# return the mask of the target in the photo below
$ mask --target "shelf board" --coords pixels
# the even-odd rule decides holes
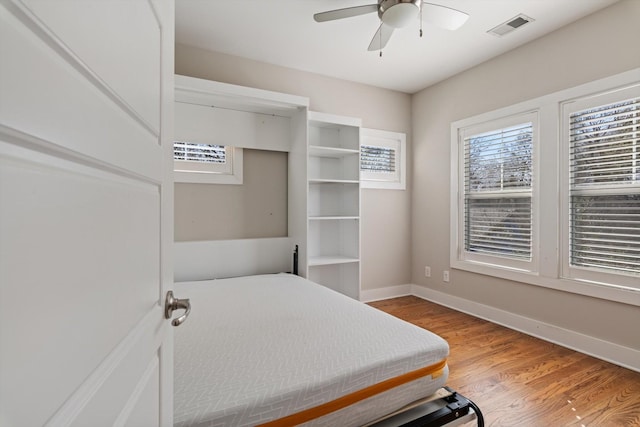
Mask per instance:
[[[324,220],[358,220],[360,216],[344,215],[328,215],[324,216],[309,216],[309,220],[319,221]]]
[[[343,126],[352,127],[362,127],[362,120],[359,118],[337,115],[330,114],[313,111],[308,111],[308,118],[310,126],[329,127],[333,127],[338,128]]]
[[[336,179],[322,179],[310,178],[308,181],[313,184],[328,184],[332,183],[343,184],[358,184],[361,182],[358,180]]]
[[[359,155],[359,150],[333,147],[322,146],[314,145],[309,145],[309,155],[313,156],[322,157],[339,158],[347,156],[355,155]]]
[[[309,257],[308,262],[308,266],[318,266],[338,264],[355,263],[360,262],[359,258],[349,257],[336,255],[334,256],[321,256]]]

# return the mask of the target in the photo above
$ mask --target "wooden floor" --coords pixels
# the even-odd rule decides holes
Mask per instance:
[[[371,303],[370,305],[438,334],[450,343],[449,374],[447,385],[475,402],[484,414],[486,426],[640,426],[640,374],[524,334],[414,297],[404,297]]]

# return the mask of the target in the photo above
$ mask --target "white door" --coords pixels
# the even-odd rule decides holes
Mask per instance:
[[[0,0],[0,426],[80,425],[172,426],[172,333],[169,321],[164,319],[164,296],[172,281],[171,257],[173,198],[170,166],[173,105],[173,1],[167,0]]]

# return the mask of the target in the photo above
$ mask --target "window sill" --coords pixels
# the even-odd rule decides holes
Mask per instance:
[[[567,292],[636,306],[640,306],[640,289],[633,288],[607,283],[600,283],[584,280],[561,278],[546,277],[536,272],[530,272],[470,261],[462,261],[458,260],[451,263],[452,268],[480,274],[548,288],[560,291]]]
[[[406,186],[404,182],[385,181],[381,181],[367,180],[361,179],[360,184],[361,188],[366,189],[378,189],[401,190],[406,190]]]
[[[242,175],[238,176],[230,174],[204,173],[200,172],[186,172],[174,171],[174,183],[186,183],[209,184],[226,184],[239,185],[243,183]]]

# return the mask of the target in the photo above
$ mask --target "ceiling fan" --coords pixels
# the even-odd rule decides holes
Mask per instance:
[[[404,27],[416,18],[420,16],[420,25],[422,25],[422,17],[437,26],[450,30],[455,30],[461,27],[470,16],[466,13],[444,6],[419,0],[378,0],[378,4],[371,4],[328,11],[314,14],[314,21],[323,22],[363,15],[368,13],[377,12],[381,22],[368,47],[368,51],[382,50],[390,39],[394,29]],[[420,36],[422,36],[422,27],[420,27]]]

